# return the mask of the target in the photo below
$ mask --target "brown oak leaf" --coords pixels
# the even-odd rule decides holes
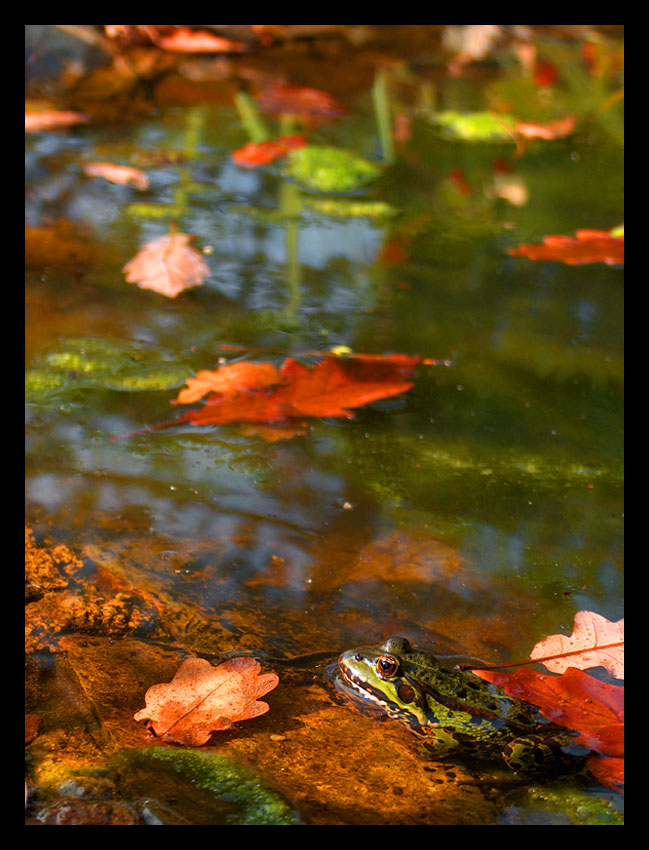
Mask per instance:
[[[168,51],[176,52],[199,53],[242,52],[248,48],[244,43],[234,41],[217,36],[205,31],[194,31],[180,25],[168,34],[153,33],[152,40],[160,47]]]
[[[129,166],[123,166],[107,162],[94,162],[92,163],[86,163],[82,166],[84,173],[88,176],[97,177],[101,177],[115,184],[120,184],[133,183],[137,189],[144,191],[149,188],[149,180],[146,174],[140,170]]]
[[[146,720],[148,729],[157,737],[185,745],[199,746],[207,742],[214,731],[231,728],[235,722],[255,717],[269,711],[269,705],[258,699],[277,686],[279,678],[273,671],[259,676],[260,664],[252,657],[236,657],[214,667],[206,659],[190,658],[183,661],[171,682],[155,684],[147,690],[145,697],[146,707],[133,715],[136,721]]]
[[[137,284],[140,288],[151,289],[163,295],[173,298],[186,289],[201,285],[209,270],[200,253],[189,244],[192,237],[187,234],[176,232],[158,238],[147,243],[143,247],[122,269],[128,282]]]

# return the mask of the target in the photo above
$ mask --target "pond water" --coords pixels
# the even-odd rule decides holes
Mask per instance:
[[[609,230],[623,221],[623,148],[615,121],[581,114],[575,134],[549,141],[467,141],[446,136],[423,107],[432,84],[412,72],[406,81],[390,77],[388,107],[405,128],[388,160],[372,88],[338,93],[347,113],[308,129],[309,143],[342,147],[382,165],[382,177],[370,187],[329,206],[284,175],[281,161],[254,170],[237,167],[231,153],[250,141],[233,100],[160,107],[142,116],[29,135],[26,142],[27,221],[34,250],[27,263],[27,519],[39,545],[64,544],[84,560],[74,594],[124,595],[157,613],[118,622],[51,620],[52,641],[97,638],[98,666],[111,666],[109,645],[134,639],[184,649],[216,658],[251,652],[281,675],[269,712],[210,745],[239,755],[294,800],[306,822],[373,822],[343,805],[344,795],[358,795],[357,737],[375,744],[376,780],[362,786],[369,811],[389,813],[380,822],[432,822],[421,799],[414,814],[398,799],[405,773],[420,777],[421,759],[398,724],[377,722],[336,703],[324,676],[325,665],[350,646],[376,645],[396,633],[441,655],[468,655],[492,663],[522,660],[546,634],[570,633],[575,612],[590,609],[614,621],[623,616],[622,538],[623,270],[617,265],[533,261],[507,253],[518,245],[585,228]],[[337,345],[368,354],[411,354],[438,362],[420,364],[409,392],[361,407],[353,418],[314,418],[294,437],[272,441],[263,432],[238,424],[144,430],[178,415],[171,403],[188,376],[221,363],[300,358],[307,364]],[[126,282],[122,268],[146,242],[170,232],[170,222],[192,236],[210,271],[203,284],[172,299]],[[506,65],[497,79],[441,79],[433,85],[437,104],[462,111],[490,101],[494,86],[517,77]],[[148,192],[84,175],[83,162],[108,161],[132,165],[162,151],[167,161],[147,160]],[[162,389],[116,385],[127,364],[129,375],[161,374]],[[140,726],[122,736],[105,720],[119,745],[145,740]],[[489,802],[478,821],[498,821],[504,808]],[[127,707],[136,711],[150,682],[141,680]],[[411,761],[390,770],[384,759],[398,749]],[[44,639],[36,651],[57,653]],[[276,136],[279,122],[264,116]]]

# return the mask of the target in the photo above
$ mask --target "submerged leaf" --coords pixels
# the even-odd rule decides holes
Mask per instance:
[[[237,657],[214,667],[206,660],[199,658],[190,658],[183,661],[171,682],[154,685],[147,690],[145,697],[146,707],[134,715],[135,721],[146,720],[148,727],[155,736],[189,746],[199,746],[207,742],[214,731],[231,728],[235,722],[255,717],[269,711],[269,705],[258,699],[277,686],[280,678],[273,672],[259,675],[260,664],[252,657]]]
[[[192,236],[182,233],[172,233],[146,243],[136,256],[127,263],[122,270],[128,282],[137,284],[140,288],[151,289],[163,295],[173,298],[186,289],[200,285],[209,273],[209,269],[198,251],[189,245]]]
[[[344,114],[345,110],[332,96],[323,91],[307,87],[299,87],[278,83],[274,83],[263,89],[256,98],[261,109],[272,114],[289,114],[307,117],[335,117]]]

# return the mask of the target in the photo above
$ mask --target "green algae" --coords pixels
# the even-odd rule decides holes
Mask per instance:
[[[162,822],[179,822],[207,825],[294,825],[302,822],[293,805],[251,768],[222,753],[167,747],[146,747],[131,749],[123,749],[90,766],[76,763],[70,765],[48,756],[37,760],[34,749],[28,762],[31,780],[42,802],[60,800],[70,793],[69,788],[81,790],[76,794],[93,801],[112,800],[137,810],[143,801],[166,813]]]
[[[326,193],[351,192],[364,188],[381,176],[382,170],[378,165],[342,149],[326,146],[308,146],[290,152],[286,159],[285,174],[307,190]]]
[[[532,814],[538,819],[539,814],[549,816],[556,814],[562,816],[570,825],[624,825],[624,815],[621,809],[622,799],[618,796],[611,796],[611,791],[595,796],[568,784],[555,786],[532,786],[513,798],[518,802],[519,796],[524,814],[524,822],[535,823],[540,821],[531,819]],[[512,809],[504,818],[505,822],[518,822],[518,810]]]
[[[478,142],[511,141],[513,132],[515,128],[515,120],[512,116],[505,114],[498,114],[486,111],[482,111],[467,113],[454,110],[446,110],[435,113],[432,117],[432,121],[440,126],[446,135],[466,141],[473,141]]]
[[[32,368],[26,371],[25,382],[26,400],[31,403],[44,403],[54,396],[80,389],[106,389],[129,392],[170,390],[181,386],[192,371],[182,364],[165,361],[159,353],[147,351],[130,342],[98,337],[81,337],[77,338],[62,338],[53,349],[37,357]]]
[[[308,208],[321,215],[338,218],[364,218],[382,220],[393,217],[398,214],[398,210],[393,205],[382,201],[361,201],[348,199],[332,198],[321,199],[309,199],[305,202]]]

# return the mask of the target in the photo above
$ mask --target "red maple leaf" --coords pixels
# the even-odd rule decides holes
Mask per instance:
[[[284,155],[290,151],[304,146],[306,142],[304,135],[296,135],[292,136],[283,136],[276,140],[270,140],[259,143],[248,142],[244,147],[233,152],[232,157],[234,162],[241,167],[252,168],[267,164]]]
[[[583,229],[576,231],[575,236],[555,235],[546,236],[542,244],[522,244],[516,248],[510,249],[508,253],[512,256],[526,257],[531,260],[549,260],[563,262],[570,265],[599,262],[604,262],[608,264],[624,264],[624,236],[613,236],[605,231]]]
[[[578,732],[577,742],[595,751],[596,755],[591,755],[587,764],[598,780],[618,790],[623,781],[624,731],[624,687],[603,682],[572,666],[559,676],[543,674],[522,666],[513,673],[498,672],[475,669],[475,674],[488,681],[501,686],[510,695],[539,706],[544,716],[555,723]]]

